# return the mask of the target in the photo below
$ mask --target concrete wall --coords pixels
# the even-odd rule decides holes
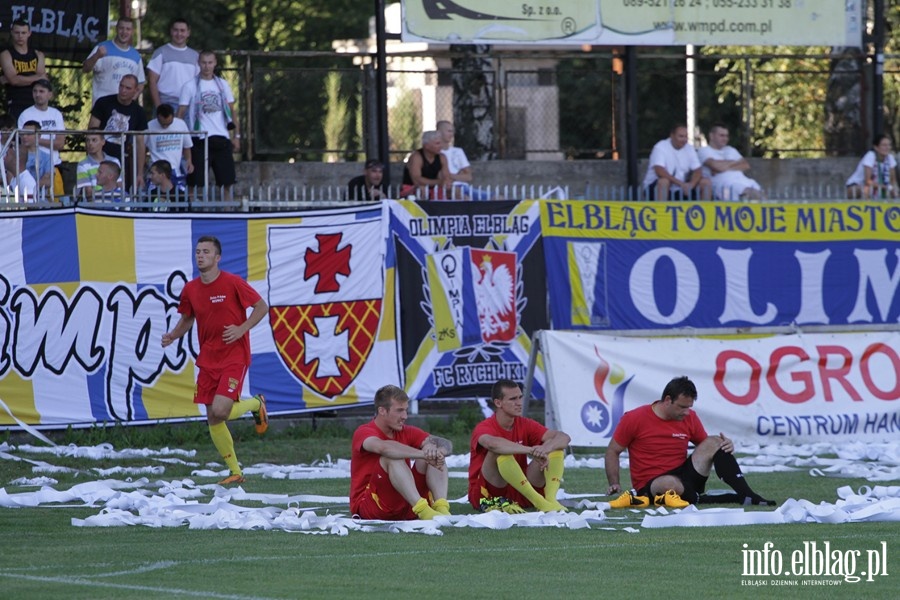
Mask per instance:
[[[521,185],[568,186],[573,197],[580,196],[588,186],[624,186],[626,182],[626,165],[624,161],[601,160],[595,161],[508,161],[498,160],[473,164],[476,185]],[[854,169],[859,159],[851,157],[818,159],[749,159],[753,170],[749,173],[767,189],[776,191],[790,187],[802,187],[830,186],[836,190],[842,190],[845,182]],[[305,163],[243,162],[238,164],[238,193],[246,193],[249,185],[282,187],[305,186],[345,186],[349,179],[363,172],[361,163]],[[403,164],[391,164],[391,182],[397,184],[401,183]],[[646,160],[641,160],[640,178],[645,174]]]

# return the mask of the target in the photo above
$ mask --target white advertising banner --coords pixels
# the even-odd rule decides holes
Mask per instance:
[[[843,0],[599,0],[536,2],[512,2],[505,0],[403,0],[403,40],[458,44],[475,43],[502,44],[678,45],[693,44],[748,45],[836,45],[861,46],[863,8],[860,3]]]
[[[753,337],[737,336],[714,338],[662,337],[628,337],[544,330],[539,337],[547,371],[547,422],[571,435],[573,446],[606,446],[624,412],[658,399],[669,379],[686,374],[696,385],[699,393],[694,408],[709,433],[723,433],[737,441],[763,443],[859,440],[878,441],[896,438],[900,430],[900,332],[808,333]]]

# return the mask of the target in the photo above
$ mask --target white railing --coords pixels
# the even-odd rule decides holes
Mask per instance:
[[[52,177],[50,186],[41,186],[37,181],[34,189],[19,189],[24,186],[17,185],[24,171],[21,170],[21,145],[18,140],[22,134],[32,134],[32,129],[17,129],[9,132],[0,148],[0,159],[11,153],[15,160],[15,168],[10,170],[13,177],[8,180],[5,160],[0,160],[0,169],[2,173],[2,187],[0,187],[0,204],[28,204],[71,205],[88,199],[83,195],[79,199],[77,188],[70,193],[56,194]],[[120,150],[119,161],[123,178],[127,168],[130,175],[125,181],[137,181],[139,161],[136,153],[126,154],[125,137],[138,135],[145,136],[174,135],[172,131],[141,131],[131,130],[118,132],[86,130],[39,130],[35,133],[39,136],[48,136],[52,142],[56,135],[76,135],[98,134],[106,138],[117,137]],[[204,161],[202,167],[195,165],[195,168],[202,168],[203,182],[194,195],[204,200],[209,200],[211,193],[208,180],[209,164],[208,131],[187,132],[193,137],[200,137],[204,146]],[[123,202],[125,196],[134,197],[147,196],[147,190],[131,187],[121,194]],[[150,165],[148,161],[141,176],[145,179]],[[49,153],[45,149],[38,159],[43,159]],[[126,156],[130,157],[131,161],[126,161]],[[172,165],[173,170],[179,165]]]

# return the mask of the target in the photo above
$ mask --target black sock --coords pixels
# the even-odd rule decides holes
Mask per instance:
[[[744,498],[736,493],[726,493],[720,494],[703,494],[699,496],[698,504],[741,504]]]
[[[737,462],[733,455],[722,450],[718,450],[713,458],[713,463],[717,476],[723,481],[735,490],[740,498],[740,504],[749,505],[774,505],[775,503],[767,500],[757,494],[749,487]]]
[[[746,506],[754,505],[761,506],[777,506],[776,502],[762,498],[761,496],[754,494],[751,496],[743,496],[736,493],[725,493],[721,494],[706,494],[700,495],[697,504],[738,504]]]

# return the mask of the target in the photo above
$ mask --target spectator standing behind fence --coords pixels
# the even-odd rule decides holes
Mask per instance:
[[[484,191],[476,189],[472,186],[473,174],[471,165],[463,149],[454,146],[455,130],[454,126],[450,121],[442,120],[437,123],[436,127],[441,137],[442,148],[441,153],[446,157],[448,174],[453,183],[451,198],[455,199],[490,200],[490,195]]]
[[[124,75],[120,81],[117,95],[106,96],[98,99],[91,111],[88,129],[99,129],[114,134],[127,131],[145,131],[147,127],[147,120],[142,107],[134,101],[134,95],[137,85],[137,78],[132,75]],[[124,138],[124,158],[123,167],[125,171],[126,188],[132,190],[143,187],[145,156],[144,135],[107,135],[103,151],[119,160],[123,155],[123,136]],[[134,169],[132,155],[136,161],[136,173]]]
[[[149,121],[147,130],[156,134],[146,136],[146,146],[149,153],[151,164],[161,160],[167,161],[171,167],[173,180],[177,183],[184,183],[185,176],[194,170],[191,153],[193,142],[186,123],[181,119],[176,117],[171,105],[163,104],[156,108],[156,119]],[[186,166],[182,170],[182,159]]]
[[[701,165],[694,147],[688,143],[688,132],[685,125],[679,123],[670,131],[670,136],[656,143],[651,152],[648,169],[643,182],[643,187],[647,198],[653,200],[681,199],[710,200],[712,188],[710,180],[703,176]]]
[[[728,145],[729,137],[728,128],[723,124],[717,123],[712,125],[709,131],[709,145],[700,147],[697,152],[699,160],[703,166],[703,175],[711,180],[714,197],[721,200],[759,199],[763,197],[760,184],[747,176],[745,172],[751,168],[748,162],[734,147]]]
[[[23,111],[18,118],[18,126],[20,130],[27,121],[34,121],[40,124],[40,130],[57,131],[65,130],[65,124],[61,111],[48,105],[53,96],[53,87],[50,81],[45,79],[39,79],[32,86],[33,105]],[[65,134],[41,134],[38,139],[38,147],[44,155],[40,158],[53,166],[53,195],[60,196],[64,194],[63,181],[58,165],[62,162],[59,153],[65,146],[66,138]]]
[[[197,76],[199,72],[197,51],[187,46],[191,31],[188,21],[182,18],[176,18],[171,21],[169,29],[170,37],[170,42],[155,50],[147,66],[147,80],[154,108],[158,107],[162,104],[169,104],[177,111],[181,91],[187,83]]]
[[[90,133],[85,136],[86,157],[78,163],[76,170],[76,183],[75,194],[78,199],[85,198],[90,199],[99,187],[97,180],[97,174],[101,163],[105,160],[110,160],[120,166],[118,158],[108,155],[103,150],[104,138],[101,134]]]
[[[17,20],[11,24],[11,45],[0,53],[0,71],[2,71],[2,82],[5,88],[8,113],[15,119],[27,108],[32,105],[33,100],[31,88],[34,82],[42,79],[46,79],[45,58],[43,53],[30,47],[29,40],[31,33],[30,25],[25,20]]]
[[[446,198],[445,188],[452,185],[447,166],[446,157],[441,153],[442,145],[440,133],[434,130],[424,132],[422,138],[422,147],[411,154],[404,169],[403,178],[403,186],[400,192],[401,197],[413,196],[418,190],[420,199],[428,199],[437,200]]]
[[[892,142],[889,136],[882,134],[875,136],[872,149],[862,157],[855,170],[846,183],[848,198],[858,199],[897,198],[898,196],[896,173],[897,163],[892,151]]]
[[[140,97],[146,81],[145,77],[143,60],[132,44],[134,29],[134,23],[131,18],[123,17],[118,19],[116,26],[116,37],[112,40],[106,40],[95,46],[82,65],[82,73],[93,73],[92,84],[92,103],[105,96],[117,94],[119,82],[124,75],[129,74],[133,75],[137,78],[138,84],[134,94],[136,100]]]
[[[384,165],[379,159],[370,159],[365,162],[363,174],[352,178],[348,183],[348,199],[355,201],[369,201],[386,199],[389,195],[383,180],[383,175]]]
[[[216,56],[212,51],[204,50],[199,55],[200,74],[185,84],[179,100],[178,116],[186,121],[191,132],[208,132],[209,164],[214,173],[216,186],[224,188],[223,199],[231,199],[231,187],[236,181],[236,176],[233,152],[240,152],[240,133],[234,108],[234,96],[228,82],[214,74],[217,64]],[[196,135],[193,140],[192,159],[194,170],[187,178],[188,185],[196,188],[204,185],[206,174],[204,156],[204,140]]]

